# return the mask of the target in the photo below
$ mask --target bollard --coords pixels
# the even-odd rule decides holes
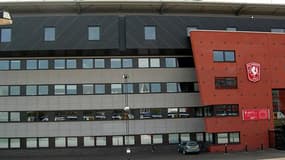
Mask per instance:
[[[227,144],[225,144],[224,154],[225,152],[225,154],[228,153],[227,146]]]
[[[245,148],[245,152],[248,152],[248,147],[246,143]]]

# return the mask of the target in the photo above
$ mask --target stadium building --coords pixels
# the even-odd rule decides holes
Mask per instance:
[[[12,14],[13,25],[0,26],[0,137],[0,149],[20,149],[104,147],[168,145],[175,145],[181,141],[194,140],[200,142],[212,152],[224,151],[226,145],[228,151],[257,150],[274,146],[274,112],[280,113],[285,111],[282,101],[285,85],[284,77],[285,51],[285,4],[236,3],[203,1],[158,1],[79,1],[75,0],[57,1],[50,0],[25,2],[12,0],[0,3],[0,9],[8,10]]]

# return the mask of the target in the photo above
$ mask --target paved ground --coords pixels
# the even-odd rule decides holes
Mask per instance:
[[[87,149],[57,149],[23,150],[0,150],[0,160],[127,160],[128,158],[125,152],[125,148],[116,148],[107,150],[105,149],[98,149],[91,148]],[[153,153],[150,148],[143,149],[139,149],[139,150],[135,148],[136,152],[131,154],[130,160],[227,160],[225,159],[234,160],[285,160],[285,151],[282,151],[273,149],[269,149],[262,151],[243,152],[227,153],[228,154],[220,153],[202,153],[198,154],[182,155],[176,152],[175,148],[171,148],[156,150]]]

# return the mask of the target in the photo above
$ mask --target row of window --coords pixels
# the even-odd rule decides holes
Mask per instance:
[[[115,136],[100,136],[96,137],[92,136],[78,137],[55,137],[51,138],[45,137],[36,138],[38,137],[24,138],[0,138],[0,149],[4,149],[31,148],[51,148],[80,147],[111,146],[137,145],[148,145],[171,144],[176,144],[180,142],[192,140],[195,141],[204,142],[204,141],[215,144],[231,144],[240,143],[240,132],[231,132],[229,133],[184,133],[162,134],[149,134],[139,135],[119,136],[121,135]]]
[[[53,69],[57,70],[70,69],[94,69],[92,68],[98,69],[111,68],[113,69],[126,68],[175,68],[194,67],[193,57],[182,57],[174,58],[176,57],[154,58],[150,58],[146,57],[142,58],[125,58],[98,58],[68,59],[36,59],[18,60],[12,59],[14,60],[0,60],[0,70],[42,70]]]
[[[237,77],[215,77],[215,88],[218,89],[236,89],[238,87],[237,84]]]
[[[87,121],[110,120],[120,120],[133,119],[137,120],[142,119],[151,119],[174,118],[191,118],[200,117],[237,116],[239,115],[239,110],[238,105],[232,104],[226,105],[220,105],[201,107],[192,107],[170,108],[149,108],[135,109],[131,109],[129,113],[127,113],[122,110],[98,110],[70,111],[39,111],[17,112],[0,112],[0,122],[47,122],[52,121],[50,122],[59,121]]]
[[[104,94],[121,94],[125,93],[132,94],[137,94],[142,93],[140,94],[151,93],[181,93],[198,92],[198,86],[197,82],[183,82],[177,83],[173,82],[169,83],[163,83],[156,82],[152,83],[128,83],[120,84],[122,83],[110,84],[59,84],[53,85],[55,84],[45,85],[20,85],[0,86],[0,96],[33,96],[56,95],[88,95],[99,94],[97,95]]]

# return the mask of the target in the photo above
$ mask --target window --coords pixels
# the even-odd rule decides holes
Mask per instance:
[[[215,88],[218,89],[236,89],[237,87],[237,78],[235,77],[216,77],[215,80]]]
[[[66,68],[69,69],[73,69],[77,68],[76,59],[69,59],[67,60],[66,61]]]
[[[188,141],[190,141],[190,134],[188,133],[182,133],[184,134],[180,134],[180,138],[181,142]]]
[[[147,144],[151,144],[151,135],[141,135],[141,144],[144,144],[142,145]]]
[[[214,105],[213,108],[215,117],[216,116],[238,116],[239,108],[238,110],[238,105]]]
[[[285,29],[281,28],[273,28],[272,27],[271,32],[280,33],[284,33],[285,31]]]
[[[65,93],[65,85],[55,85],[54,88],[54,94],[57,95],[64,95]]]
[[[113,94],[117,94],[122,93],[122,85],[120,84],[111,84],[111,93]]]
[[[217,144],[227,144],[228,142],[228,134],[226,133],[217,133]]]
[[[27,60],[26,63],[26,69],[29,70],[36,70],[37,68],[37,60]]]
[[[21,61],[19,60],[11,60],[10,63],[10,69],[13,70],[19,70],[21,67]]]
[[[100,40],[100,26],[89,26],[88,29],[88,40]]]
[[[106,112],[104,111],[96,111],[95,115],[95,119],[98,120],[103,120],[107,119],[106,114]]]
[[[148,68],[149,66],[149,59],[147,58],[139,58],[138,61],[138,67],[141,68]]]
[[[123,64],[123,68],[132,68],[133,66],[133,59],[123,59],[123,63],[121,64]]]
[[[183,93],[192,92],[194,91],[194,83],[185,82],[182,82],[178,83],[178,91]]]
[[[55,41],[55,27],[45,27],[44,30],[44,41]]]
[[[0,70],[9,70],[9,61],[7,60],[1,60],[0,63]]]
[[[214,62],[235,62],[235,52],[233,51],[213,51],[213,58]]]
[[[7,143],[9,143],[9,139],[5,138],[0,138],[0,149],[3,149],[8,148],[9,144]]]
[[[186,31],[187,29],[187,34],[186,34],[188,38],[190,35],[192,30],[193,31],[199,29],[196,27],[187,27]]]
[[[49,146],[49,139],[47,138],[38,138],[39,148],[48,148]]]
[[[240,143],[240,137],[238,136],[240,136],[239,133],[240,132],[232,132],[234,133],[229,133],[229,143]]]
[[[151,85],[151,92],[154,93],[160,93],[161,91],[161,84],[159,83],[153,83],[149,84]]]
[[[123,93],[133,93],[133,84],[123,84]]]
[[[113,136],[112,139],[112,145],[115,146],[122,146],[123,144],[123,136]]]
[[[37,148],[37,138],[26,138],[26,147],[29,148]]]
[[[226,30],[229,31],[237,31],[237,28],[235,27],[227,27]]]
[[[55,140],[55,147],[66,147],[66,141],[65,137],[56,137]]]
[[[177,134],[169,134],[168,137],[169,144],[174,144],[179,143],[179,135]]]
[[[177,58],[165,58],[165,62],[166,68],[175,68],[177,66],[176,59]]]
[[[78,146],[77,137],[68,137],[67,140],[67,146],[70,147],[77,147]]]
[[[12,96],[16,96],[20,95],[20,86],[10,86],[9,91],[11,92],[9,94]]]
[[[48,69],[48,60],[38,60],[38,69]]]
[[[93,84],[86,84],[82,85],[83,90],[83,94],[93,94],[94,92],[94,88]]]
[[[153,144],[162,144],[163,142],[163,136],[161,135],[153,135]]]
[[[175,83],[168,83],[166,84],[167,90],[168,93],[172,93],[177,92],[177,84]]]
[[[10,121],[13,122],[19,122],[20,120],[20,112],[10,112]]]
[[[48,86],[46,85],[42,85],[38,86],[38,95],[48,95]]]
[[[0,86],[0,96],[8,96],[9,90],[8,88],[10,87],[7,86]]]
[[[0,122],[8,122],[8,112],[0,112]]]
[[[96,137],[96,146],[106,146],[106,137]]]
[[[211,133],[205,133],[205,138],[206,142],[213,143],[213,134]]]
[[[150,67],[156,68],[160,67],[160,59],[158,58],[150,58]]]
[[[202,133],[196,133],[196,141],[200,141],[203,142],[204,140],[204,134]]]
[[[125,145],[134,145],[135,143],[135,137],[133,136],[126,136],[124,137],[125,139]]]
[[[1,31],[1,41],[2,43],[11,42],[11,38],[12,32],[11,28],[2,28]]]
[[[27,85],[26,88],[26,95],[33,96],[33,95],[37,95],[37,86],[35,85]]]
[[[16,138],[12,138],[14,139],[10,139],[10,148],[20,148],[20,139]]]
[[[111,59],[111,68],[121,68],[121,59]]]
[[[98,94],[105,94],[105,85],[103,84],[96,84],[95,87],[95,93]]]
[[[95,59],[95,68],[105,68],[105,59]]]
[[[88,69],[93,68],[93,59],[82,59],[82,68],[83,68],[86,69],[84,68]]]
[[[86,121],[91,121],[95,120],[95,113],[91,111],[84,111],[83,114],[83,120]]]
[[[144,29],[144,39],[147,40],[156,40],[156,26],[145,26]]]
[[[166,109],[168,110],[168,118],[177,118],[178,116],[178,108],[170,108]]]
[[[87,147],[91,147],[95,145],[95,141],[94,137],[84,137],[84,146]]]
[[[54,69],[65,69],[65,60],[63,59],[58,59],[54,60]]]
[[[77,85],[66,85],[66,94],[69,95],[73,95],[77,94]]]
[[[139,86],[139,93],[150,93],[150,84],[148,83],[140,83]]]

